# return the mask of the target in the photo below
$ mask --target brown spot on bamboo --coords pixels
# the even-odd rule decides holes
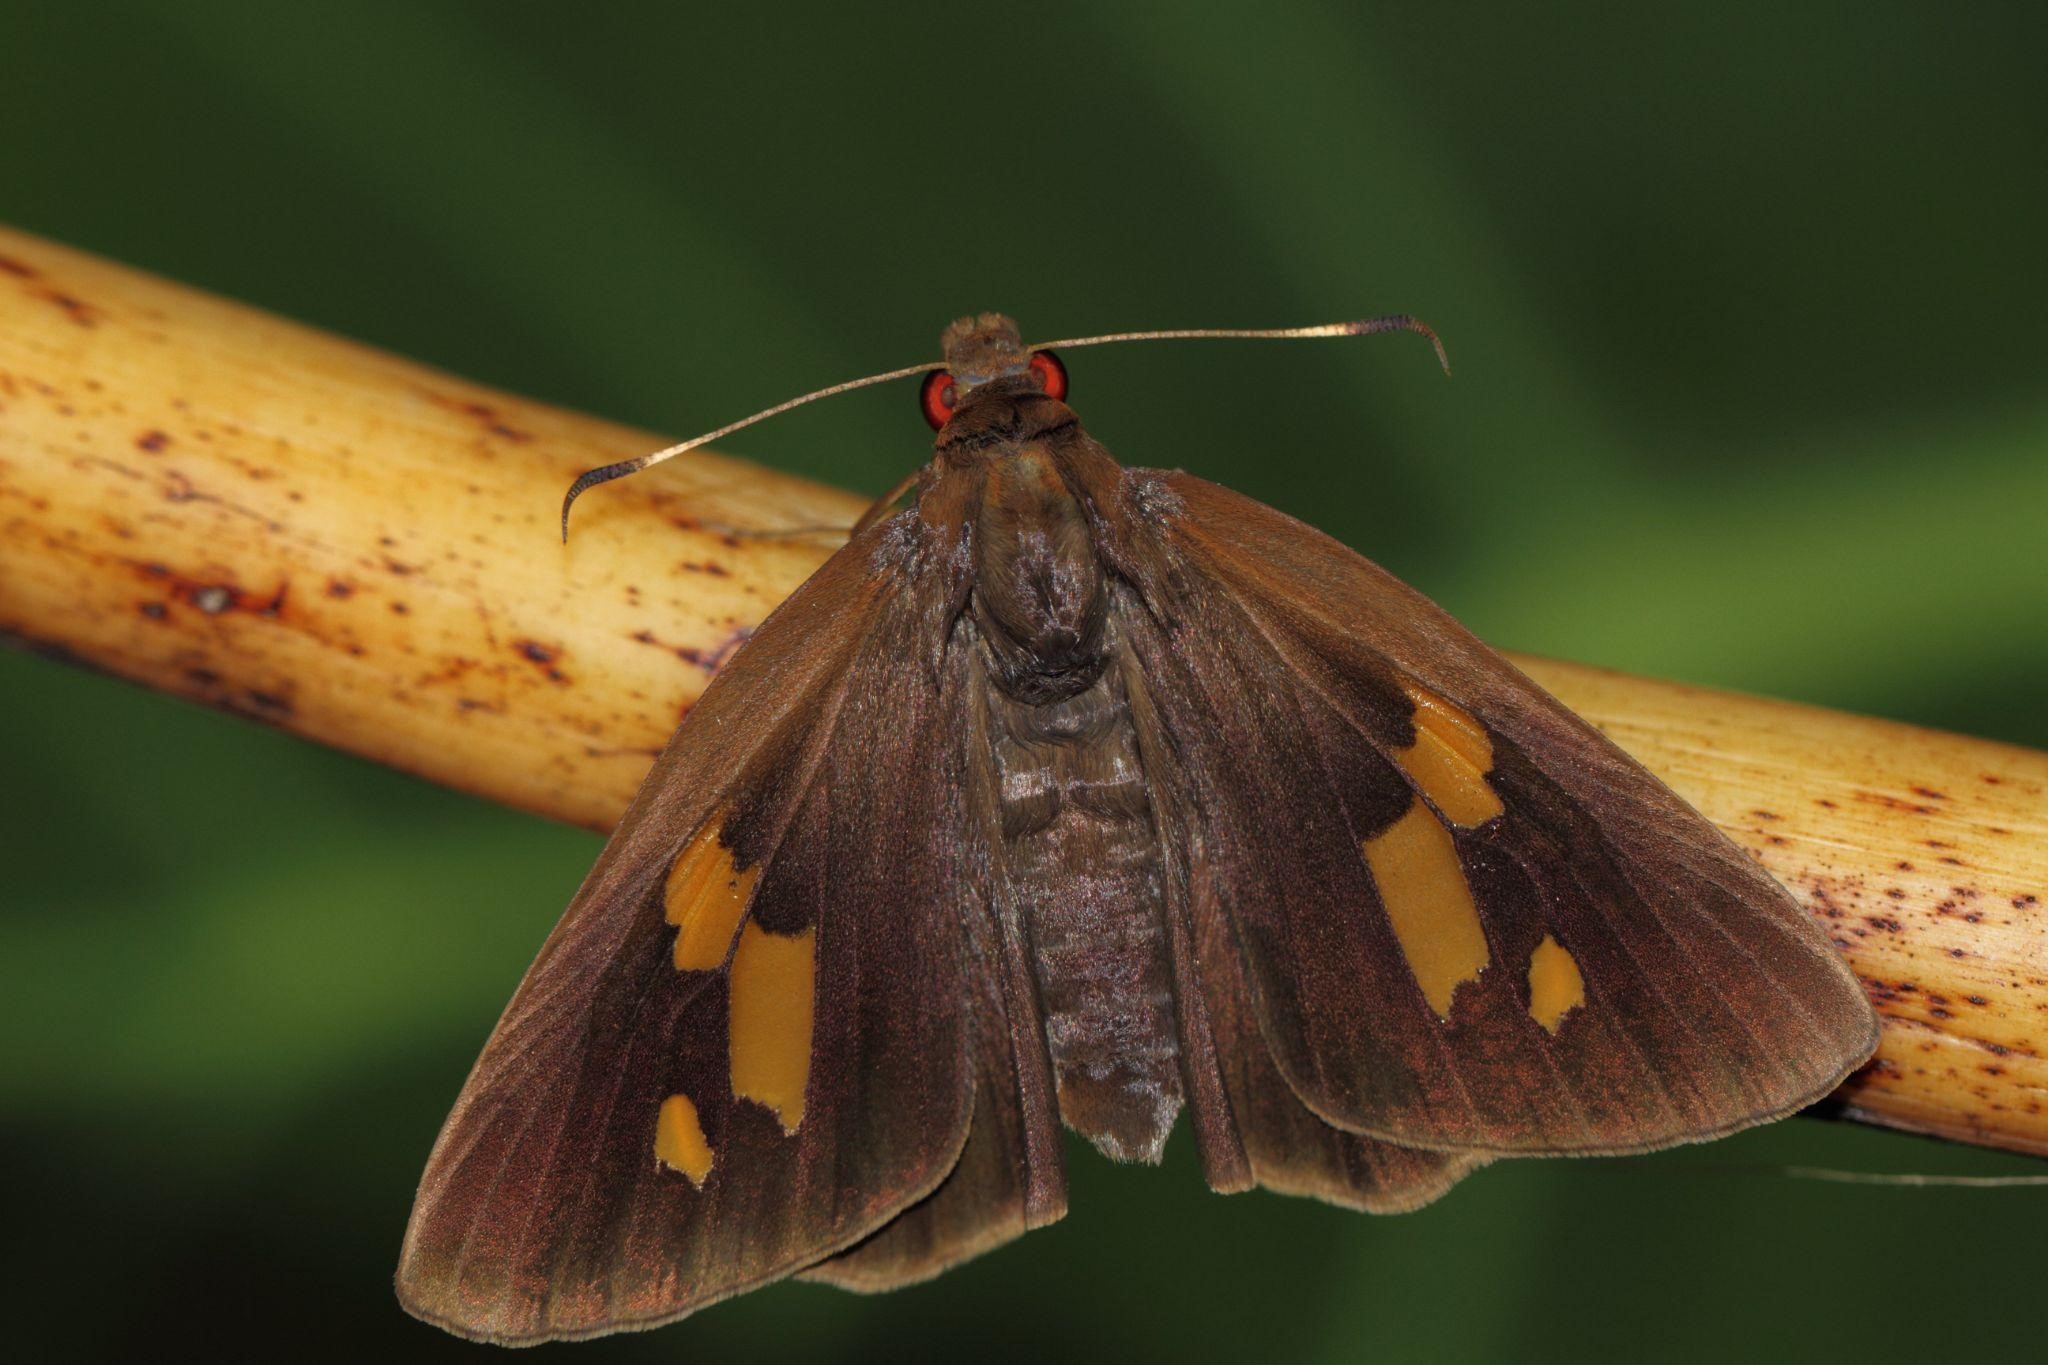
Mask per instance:
[[[513,642],[512,648],[524,659],[542,669],[549,680],[558,683],[567,683],[567,676],[558,665],[561,654],[559,647],[550,646],[531,639],[522,638]]]
[[[35,296],[49,303],[63,312],[71,322],[84,327],[96,327],[101,317],[100,310],[72,294],[52,287],[38,286],[29,291]]]
[[[421,390],[423,396],[430,402],[444,409],[465,415],[477,421],[489,434],[514,443],[525,444],[533,439],[531,433],[513,426],[491,405],[478,401],[454,397],[429,390]]]
[[[739,627],[732,630],[718,646],[708,651],[689,646],[676,647],[675,652],[680,658],[713,674],[727,662],[732,654],[749,640],[753,632],[750,627]]]

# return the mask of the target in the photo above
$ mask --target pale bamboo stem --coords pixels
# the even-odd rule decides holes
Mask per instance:
[[[697,454],[583,500],[569,547],[554,538],[560,495],[576,472],[660,447],[663,439],[498,392],[3,228],[0,232],[0,630],[32,648],[198,699],[500,802],[599,829],[610,826],[681,713],[750,627],[830,553],[834,539],[741,539],[714,528],[852,524],[864,500],[715,454]],[[1881,1053],[1839,1095],[1850,1116],[1970,1142],[2048,1154],[2048,755],[1954,735],[1526,658],[1529,671],[1673,785],[1778,875],[1827,928],[1870,989],[1888,1024]]]

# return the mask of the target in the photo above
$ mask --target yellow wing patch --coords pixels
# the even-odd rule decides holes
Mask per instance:
[[[683,1094],[669,1096],[662,1104],[658,1114],[653,1154],[659,1162],[685,1175],[697,1187],[701,1189],[714,1163],[714,1153],[703,1131],[695,1105]]]
[[[1448,830],[1418,797],[1405,813],[1383,832],[1363,842],[1363,853],[1409,969],[1438,1016],[1448,1020],[1457,986],[1476,977],[1489,963],[1489,952],[1473,897]]]
[[[756,1100],[776,1113],[786,1134],[795,1134],[802,1120],[810,1061],[814,1008],[815,928],[792,935],[770,934],[751,922],[742,929],[729,972],[730,1006],[729,1024],[731,1085],[734,1096]]]
[[[714,814],[674,861],[664,886],[665,919],[678,930],[674,946],[674,964],[677,970],[710,970],[722,965],[761,870],[758,866],[741,871],[734,867],[731,851],[720,842],[721,814]]]
[[[1466,712],[1418,685],[1404,680],[1402,686],[1413,704],[1414,743],[1392,756],[1408,777],[1450,821],[1464,828],[1475,827],[1502,813],[1504,805],[1485,777],[1493,765],[1492,745],[1482,726]]]
[[[1547,934],[1531,955],[1529,970],[1530,1016],[1552,1035],[1557,1032],[1566,1014],[1584,1004],[1585,994],[1583,976],[1573,956],[1552,935]]]
[[[714,814],[674,861],[664,887],[665,919],[677,928],[673,960],[680,971],[713,970],[725,965],[728,953],[730,1080],[734,1096],[754,1100],[774,1111],[787,1134],[795,1134],[802,1120],[809,1069],[814,1007],[814,929],[791,935],[772,934],[742,920],[762,868],[738,869],[719,836],[722,817]],[[656,1138],[656,1157],[701,1185],[712,1159],[690,1100],[672,1095],[662,1107]]]

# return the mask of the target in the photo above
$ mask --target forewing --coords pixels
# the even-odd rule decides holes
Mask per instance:
[[[713,683],[666,750],[500,1021],[435,1146],[409,1226],[397,1286],[409,1311],[466,1335],[515,1343],[650,1325],[819,1262],[864,1238],[934,1190],[953,1168],[967,1139],[974,1086],[959,888],[972,884],[959,862],[960,710],[967,659],[946,643],[964,588],[958,542],[904,513],[854,541],[772,615]]]
[[[1503,1153],[1629,1151],[1711,1136],[1789,1112],[1825,1094],[1875,1047],[1876,1019],[1853,977],[1786,893],[1678,797],[1420,595],[1329,538],[1264,506],[1187,475],[1131,470],[1101,514],[1141,602],[1130,634],[1194,797],[1191,869],[1197,903],[1212,897],[1233,929],[1258,1027],[1291,1091],[1328,1123],[1410,1146]]]

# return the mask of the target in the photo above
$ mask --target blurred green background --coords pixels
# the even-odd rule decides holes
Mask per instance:
[[[8,3],[0,45],[0,219],[499,385],[659,429],[689,434],[813,386],[926,357],[947,318],[999,306],[1040,336],[1157,326],[1289,324],[1408,309],[1444,331],[1458,370],[1447,384],[1414,340],[1113,348],[1070,356],[1076,406],[1125,463],[1188,466],[1313,520],[1415,582],[1497,644],[2048,745],[2048,330],[2047,45],[2038,7],[1728,5],[1656,9],[1323,4],[687,5],[436,3]],[[476,1048],[598,843],[219,716],[19,654],[0,654],[0,1024],[9,1354],[103,1360],[177,1353],[401,1360],[480,1355],[400,1315],[387,1284],[418,1169]],[[582,1359],[822,1360],[907,1357],[1344,1360],[2036,1356],[2048,1192],[1856,1189],[1787,1180],[1787,1161],[1881,1170],[2039,1173],[2036,1162],[1806,1119],[1656,1159],[1500,1166],[1420,1215],[1376,1220],[1275,1197],[1206,1194],[1183,1133],[1163,1170],[1117,1169],[1076,1150],[1071,1218],[922,1288],[875,1300],[784,1284],[653,1334],[570,1348]],[[928,439],[907,386],[850,396],[746,434],[736,452],[872,491],[921,459]]]

